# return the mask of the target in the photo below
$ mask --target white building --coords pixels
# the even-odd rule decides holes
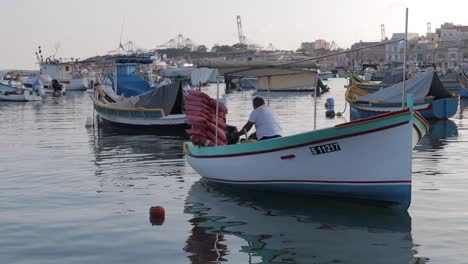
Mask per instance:
[[[398,42],[386,45],[386,59],[387,63],[401,63],[403,62],[403,58],[405,42],[403,41],[399,41],[401,42]],[[405,33],[394,33],[392,36],[391,40],[405,39]],[[409,43],[412,40],[419,38],[419,34],[417,33],[408,33],[408,39]]]

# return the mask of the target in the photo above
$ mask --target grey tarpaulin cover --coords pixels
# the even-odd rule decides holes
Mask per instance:
[[[435,72],[431,70],[427,71],[418,73],[415,77],[407,81],[406,82],[406,94],[413,94],[414,102],[419,103],[425,102],[425,96],[433,96],[437,99],[444,98],[449,98],[452,96],[444,86],[443,86]],[[358,101],[382,101],[386,103],[398,103],[402,101],[402,97],[403,81],[376,92],[360,97]]]
[[[172,82],[171,84],[156,88],[150,91],[135,97],[130,98],[126,98],[121,101],[116,102],[110,105],[129,108],[137,108],[139,107],[149,109],[162,108],[166,115],[170,114],[176,101],[179,90],[179,82]]]

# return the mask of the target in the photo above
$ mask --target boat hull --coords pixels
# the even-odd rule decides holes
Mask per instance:
[[[420,113],[424,118],[428,120],[437,119],[447,119],[455,115],[457,111],[458,107],[458,98],[444,98],[416,105],[415,105],[414,109]],[[390,112],[401,111],[402,107],[395,104],[374,104],[376,105],[368,104],[359,104],[351,103],[350,109],[350,116],[351,120],[356,120],[376,116],[381,114]]]
[[[460,97],[467,98],[468,96],[468,76],[462,71],[460,74],[460,78],[459,76],[460,82],[459,93]]]
[[[462,87],[460,87],[459,91],[460,97],[467,98],[468,98],[468,88]]]
[[[414,144],[414,138],[420,139],[425,132],[420,130],[422,126],[414,125],[412,121],[402,119],[394,123],[378,126],[370,126],[362,129],[369,124],[365,123],[358,129],[354,126],[344,130],[354,131],[342,133],[329,129],[286,137],[244,144],[246,149],[255,148],[255,144],[272,146],[261,151],[207,156],[202,153],[210,148],[197,148],[192,145],[185,144],[186,159],[191,166],[204,178],[208,181],[250,189],[299,193],[313,195],[321,195],[380,201],[397,204],[405,209],[409,207],[411,198],[411,182],[412,148]],[[318,140],[323,133],[335,136],[327,136]],[[233,145],[228,146],[214,148],[229,148]]]
[[[66,90],[69,91],[83,91],[87,90],[88,86],[88,79],[86,78],[82,78],[78,79],[72,79],[66,82]]]
[[[110,122],[127,125],[142,126],[181,126],[185,124],[185,114],[172,115],[166,116],[162,116],[157,113],[141,110],[128,111],[124,110],[115,110],[103,109],[98,106],[95,106],[95,109],[99,117]]]
[[[2,84],[0,84],[0,100],[9,101],[42,101],[43,99],[41,96],[34,93],[31,90],[27,89],[21,89],[9,86]]]

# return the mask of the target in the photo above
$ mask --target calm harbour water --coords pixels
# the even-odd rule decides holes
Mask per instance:
[[[48,99],[43,103],[22,103],[0,102],[0,263],[205,263],[209,262],[252,263],[467,263],[468,255],[468,181],[466,175],[468,164],[463,160],[468,154],[468,115],[462,111],[468,103],[463,101],[459,112],[449,120],[431,123],[431,131],[414,150],[412,203],[408,213],[335,200],[240,192],[211,186],[202,181],[184,160],[182,150],[183,137],[169,134],[139,133],[103,127],[85,129],[86,118],[92,115],[92,103],[85,92],[69,92],[65,97]],[[313,129],[313,97],[306,93],[272,93],[270,104],[278,112],[286,135]],[[344,79],[331,79],[328,84],[332,87],[331,92],[318,99],[317,129],[348,121],[349,111],[342,118],[324,119],[324,103],[327,97],[335,98],[335,111],[344,110]],[[223,95],[229,108],[228,123],[241,127],[251,111],[252,91]],[[153,226],[150,222],[148,210],[152,206],[164,206],[166,213],[165,223]],[[213,86],[207,89],[212,96],[217,92]]]

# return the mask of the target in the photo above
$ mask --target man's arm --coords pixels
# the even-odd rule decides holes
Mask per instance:
[[[241,130],[240,133],[243,134],[247,134],[248,130],[249,132],[250,130],[254,124],[253,122],[248,121]]]
[[[241,135],[243,134],[247,134],[247,132],[251,129],[254,124],[253,122],[248,121],[243,127],[240,131],[236,132],[234,132],[232,133],[233,137],[237,138]]]

